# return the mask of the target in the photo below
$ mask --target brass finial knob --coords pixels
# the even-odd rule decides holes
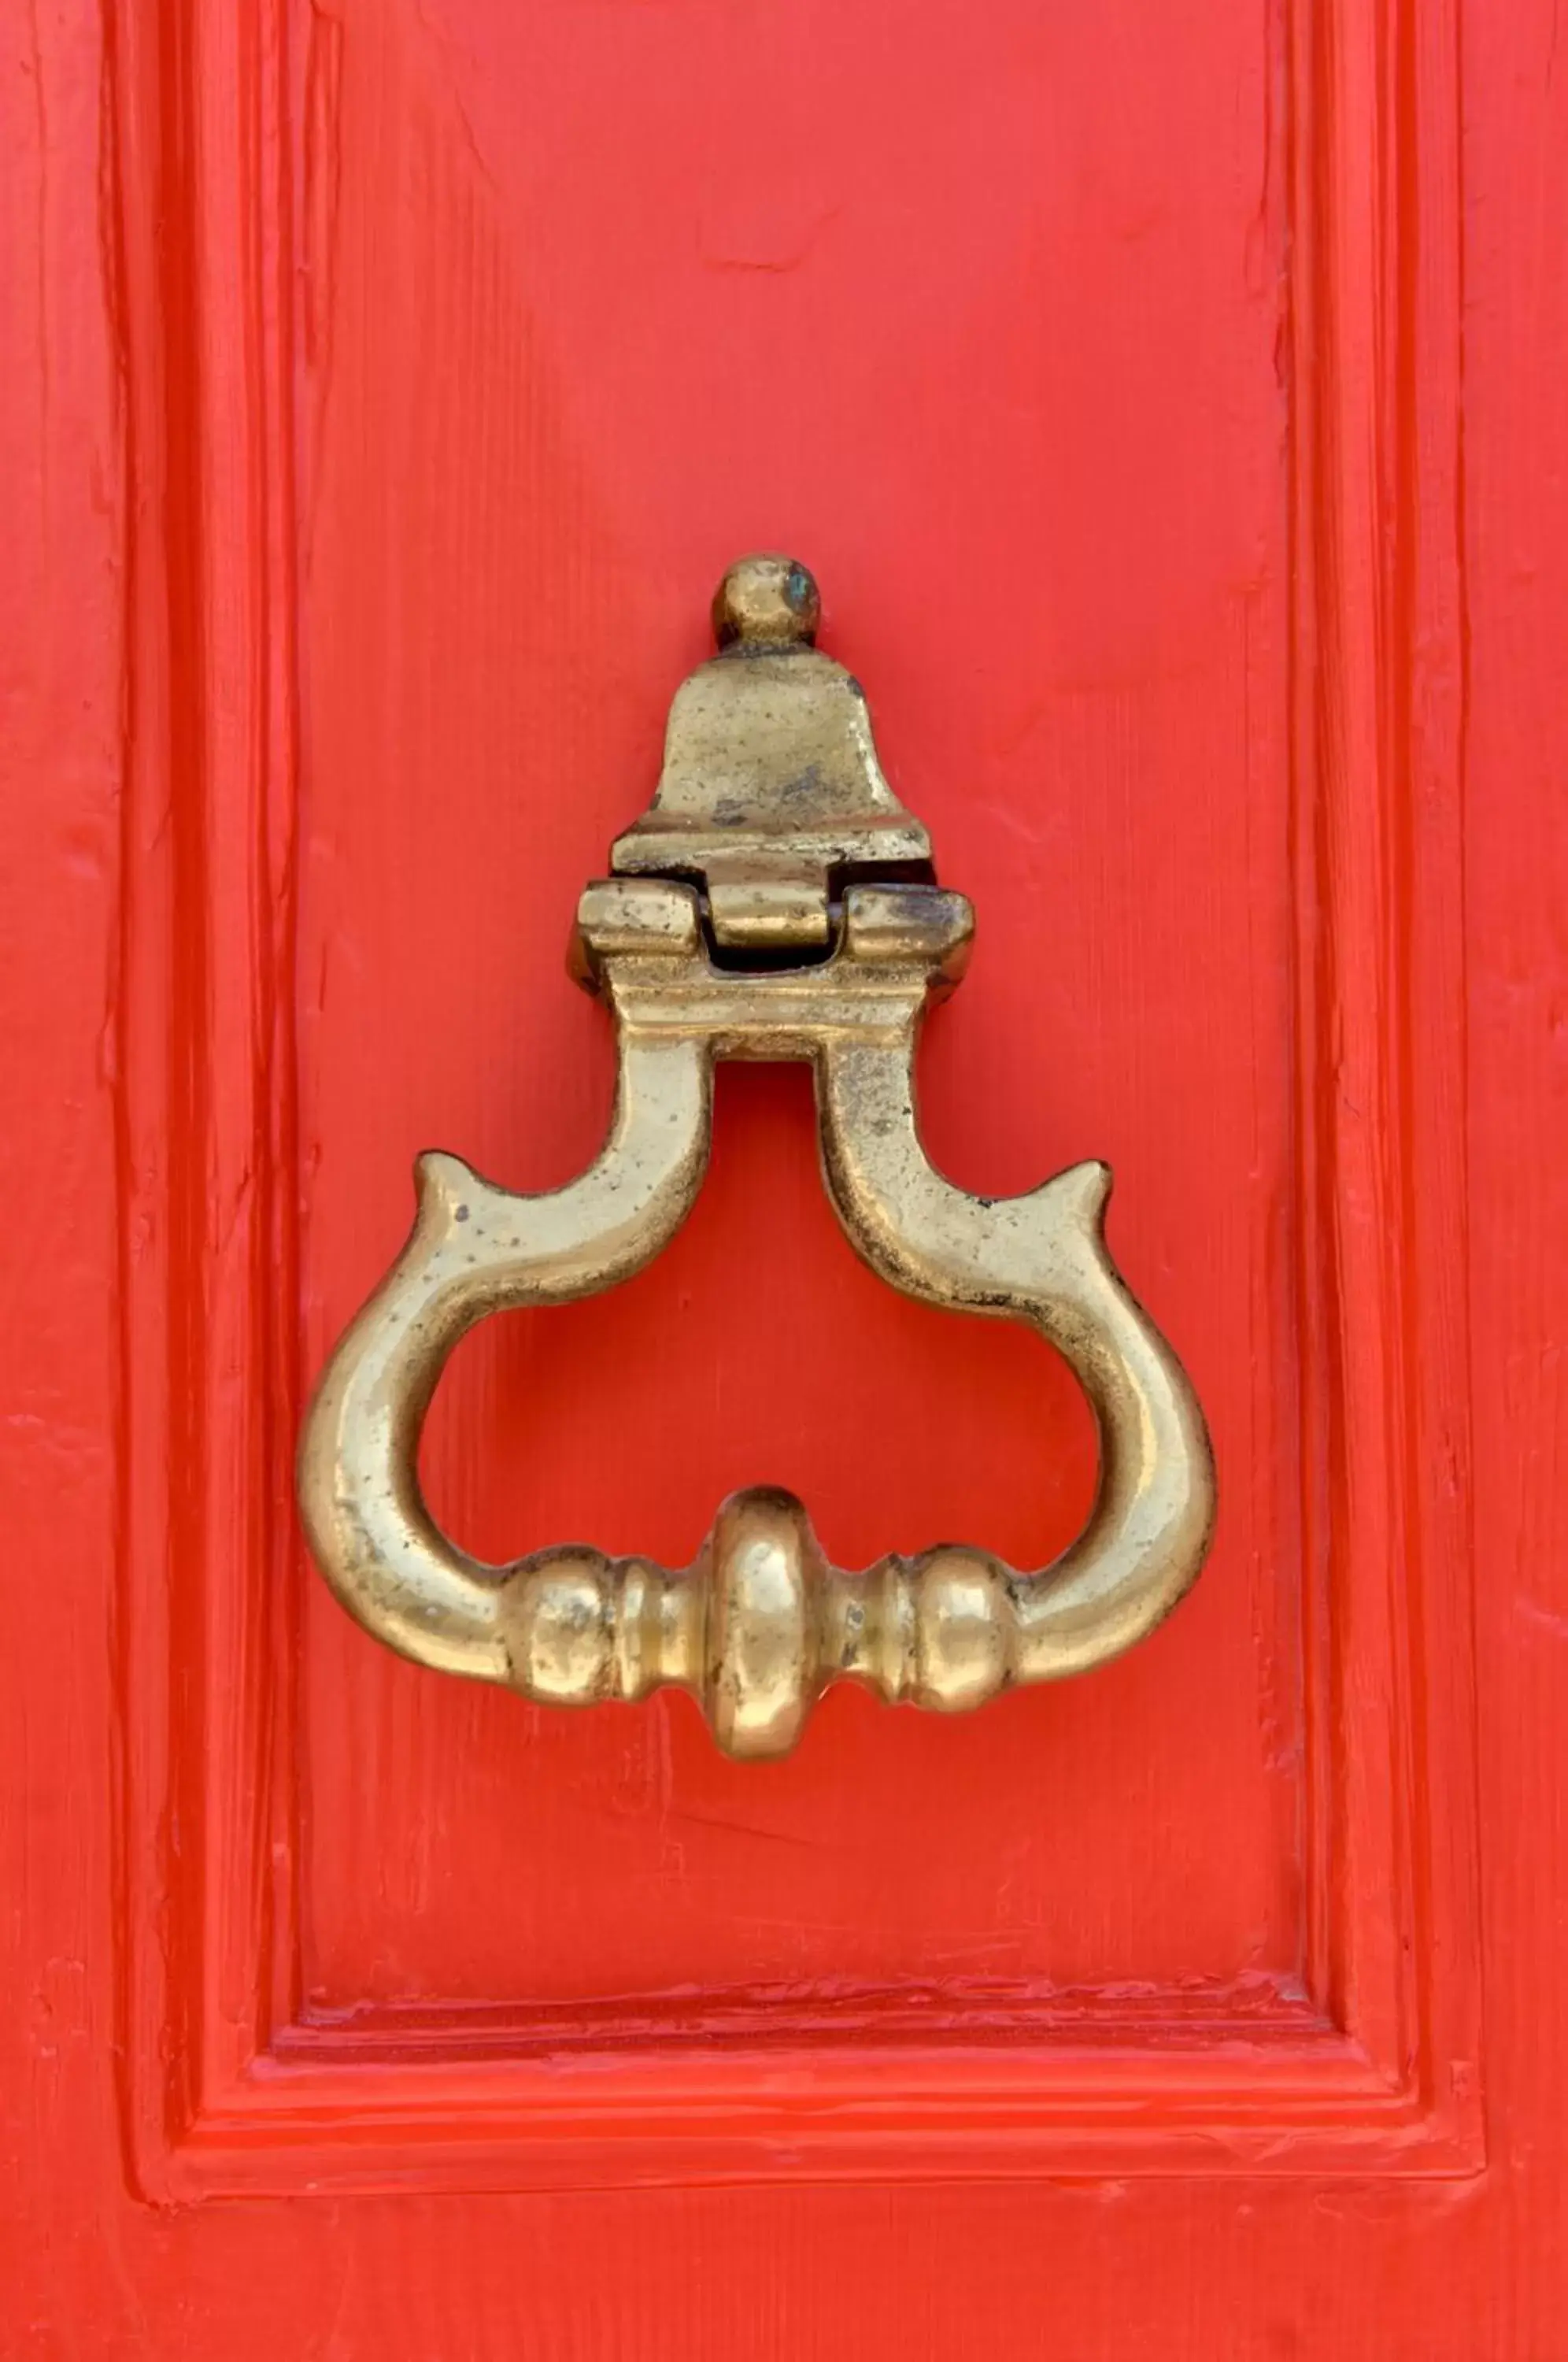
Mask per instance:
[[[738,558],[726,571],[713,600],[712,619],[716,642],[722,649],[738,641],[747,646],[775,647],[813,644],[821,615],[820,593],[810,569],[785,555],[759,554]]]

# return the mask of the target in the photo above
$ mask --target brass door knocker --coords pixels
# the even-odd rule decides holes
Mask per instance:
[[[1215,1481],[1203,1417],[1180,1364],[1120,1280],[1101,1234],[1110,1169],[1086,1161],[1022,1197],[990,1201],[957,1190],[927,1162],[917,1126],[911,1064],[922,1010],[959,981],[973,933],[970,903],[934,883],[929,838],[883,779],[859,683],[814,647],[819,600],[811,574],[787,558],[758,556],[731,568],[713,604],[720,653],[682,683],[671,706],[663,773],[651,808],[613,847],[610,876],[586,886],[571,943],[572,971],[614,1014],[621,1065],[613,1125],[598,1160],[567,1187],[535,1197],[506,1192],[446,1153],[418,1159],[418,1216],[401,1258],[337,1346],[306,1418],[298,1467],[303,1518],[320,1569],[349,1613],[391,1648],[437,1670],[504,1683],[556,1705],[638,1699],[662,1682],[685,1685],[702,1701],[721,1747],[738,1758],[784,1753],[827,1681],[857,1678],[896,1700],[949,1711],[977,1706],[1006,1687],[1088,1671],[1143,1639],[1196,1579],[1211,1533]],[[714,1059],[808,1058],[814,1071],[825,1183],[852,1244],[882,1278],[922,1301],[1028,1320],[1068,1360],[1095,1410],[1099,1436],[1099,1491],[1086,1530],[1050,1568],[1021,1575],[981,1549],[949,1544],[851,1573],[826,1564],[800,1501],[773,1488],[732,1496],[693,1564],[681,1572],[570,1544],[491,1568],[454,1547],[425,1509],[416,1473],[421,1424],[445,1363],[462,1334],[491,1312],[580,1297],[625,1279],[664,1247],[694,1203],[708,1155]]]

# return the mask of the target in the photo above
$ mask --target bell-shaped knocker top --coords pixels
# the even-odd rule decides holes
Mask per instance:
[[[533,1197],[506,1192],[447,1153],[418,1160],[418,1215],[403,1253],[334,1352],[306,1420],[298,1464],[301,1510],[320,1568],[348,1611],[389,1646],[436,1669],[508,1684],[551,1704],[639,1699],[661,1682],[686,1685],[703,1702],[721,1747],[739,1757],[776,1756],[794,1745],[818,1690],[839,1677],[867,1682],[888,1698],[949,1711],[979,1705],[1008,1686],[1089,1670],[1138,1642],[1165,1616],[1198,1575],[1211,1531],[1215,1483],[1204,1420],[1181,1365],[1116,1274],[1102,1237],[1110,1170],[1087,1161],[1018,1198],[983,1200],[955,1188],[927,1161],[917,1127],[911,1065],[923,1009],[960,979],[973,930],[970,905],[935,884],[928,837],[882,778],[860,685],[814,646],[819,599],[810,573],[788,558],[758,556],[731,568],[713,605],[720,652],[677,691],[654,805],[613,846],[610,876],[585,888],[571,946],[574,972],[610,1006],[621,1060],[614,1121],[599,1159],[566,1188]],[[850,1573],[826,1564],[800,1501],[767,1487],[729,1498],[692,1566],[679,1571],[572,1544],[490,1567],[461,1552],[434,1524],[417,1483],[419,1429],[444,1363],[463,1333],[492,1311],[580,1297],[624,1279],[661,1250],[692,1206],[707,1161],[715,1057],[808,1058],[812,1063],[827,1187],[852,1244],[889,1284],[929,1303],[1027,1320],[1066,1357],[1093,1407],[1099,1436],[1099,1484],[1087,1528],[1053,1566],[1021,1574],[979,1547],[946,1545]]]

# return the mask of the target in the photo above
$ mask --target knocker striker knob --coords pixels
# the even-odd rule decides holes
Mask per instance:
[[[700,1697],[722,1748],[742,1759],[786,1752],[828,1681],[857,1679],[886,1697],[950,1712],[980,1705],[1006,1687],[1090,1670],[1144,1638],[1200,1571],[1212,1525],[1215,1478],[1203,1418],[1180,1363],[1120,1279],[1103,1240],[1109,1169],[1084,1162],[1016,1199],[977,1199],[952,1187],[927,1161],[915,1120],[911,1060],[922,1014],[961,979],[974,922],[966,900],[936,885],[929,838],[882,778],[860,685],[814,646],[821,604],[812,575],[792,558],[760,555],[731,567],[713,602],[717,653],[676,691],[657,792],[580,897],[569,966],[613,1015],[620,1056],[615,1115],[600,1157],[566,1188],[531,1197],[506,1191],[447,1153],[420,1158],[418,1215],[403,1254],[334,1352],[305,1421],[298,1463],[301,1514],[320,1569],[349,1613],[392,1648],[437,1670],[500,1683],[556,1705],[636,1699],[670,1682]],[[851,1243],[889,1284],[931,1304],[1026,1320],[1067,1359],[1094,1408],[1100,1449],[1098,1496],[1084,1532],[1051,1567],[1021,1574],[980,1548],[948,1544],[850,1573],[825,1562],[801,1502],[770,1487],[733,1496],[691,1566],[679,1571],[571,1544],[491,1567],[458,1550],[432,1520],[417,1483],[419,1430],[447,1358],[469,1327],[499,1309],[563,1302],[613,1286],[656,1255],[690,1211],[706,1169],[715,1058],[802,1058],[813,1067],[825,1184]]]

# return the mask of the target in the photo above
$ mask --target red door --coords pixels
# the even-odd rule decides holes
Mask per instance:
[[[1206,0],[1197,8],[598,0],[64,0],[14,28],[3,93],[12,236],[5,358],[9,1043],[6,1666],[0,2355],[72,2357],[964,2356],[1552,2362],[1568,2353],[1563,2224],[1562,1329],[1563,631],[1568,628],[1566,105],[1550,3]],[[414,1668],[373,1647],[311,1570],[293,1514],[293,1450],[310,1382],[407,1228],[413,1154],[436,1142],[521,1190],[563,1182],[594,1153],[611,1105],[609,1033],[560,965],[578,890],[649,797],[670,692],[707,649],[705,602],[725,561],[758,546],[797,550],[824,586],[823,643],[867,684],[887,771],[979,913],[977,962],[922,1050],[922,1106],[935,1160],[969,1190],[1004,1194],[1092,1154],[1116,1167],[1115,1256],[1191,1373],[1215,1439],[1222,1511],[1209,1566],[1169,1625],[1111,1667],[948,1719],[834,1688],[784,1761],[729,1761],[682,1694],[566,1714]],[[682,1563],[736,1485],[788,1484],[845,1566],[957,1534],[1034,1565],[1074,1534],[1095,1487],[1089,1413],[1037,1340],[909,1302],[854,1262],[823,1196],[803,1071],[723,1069],[711,1176],[688,1228],[642,1276],[579,1306],[494,1319],[459,1348],[425,1440],[429,1497],[459,1541],[498,1560],[570,1535]]]

